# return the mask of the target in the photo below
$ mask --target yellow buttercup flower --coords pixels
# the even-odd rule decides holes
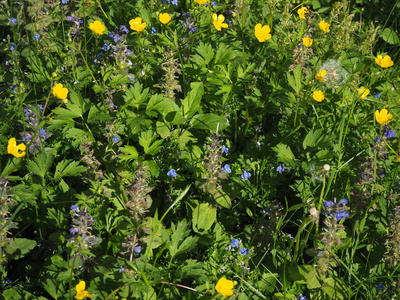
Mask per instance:
[[[234,285],[233,281],[227,279],[222,277],[223,278],[220,278],[215,287],[216,291],[224,297],[233,295],[233,291]]]
[[[63,87],[63,85],[61,84],[56,84],[53,88],[52,92],[55,97],[62,100],[67,98],[69,92],[67,88]]]
[[[255,27],[255,35],[259,42],[264,42],[269,39],[271,38],[270,30],[271,32],[271,30],[269,26],[267,25],[262,26],[259,22]]]
[[[93,296],[89,294],[89,293],[85,288],[86,285],[84,281],[80,281],[76,286],[76,290],[77,294],[75,296],[76,299],[84,299],[85,297],[89,297],[89,298],[93,297]]]
[[[193,0],[197,3],[203,5],[208,3],[210,1],[208,0]]]
[[[322,91],[320,90],[316,90],[318,91],[314,91],[313,95],[313,99],[318,102],[322,102],[325,98],[325,97]]]
[[[16,140],[15,138],[12,138],[8,140],[7,152],[17,158],[18,158],[22,157],[26,155],[26,151],[25,153],[26,148],[25,144],[21,143],[22,144],[17,145]]]
[[[315,78],[319,81],[322,82],[328,81],[325,78],[325,77],[327,73],[327,71],[322,69],[316,74]]]
[[[221,31],[221,28],[228,28],[228,24],[224,23],[225,18],[222,14],[218,16],[214,13],[212,17],[213,19],[213,23],[215,27],[218,31]]]
[[[96,34],[100,35],[104,35],[103,34],[106,28],[104,24],[97,20],[89,24],[89,28]]]
[[[299,9],[298,8],[297,12],[300,18],[302,19],[306,19],[306,15],[309,14],[309,10],[305,7],[303,7]]]
[[[130,28],[135,31],[140,32],[144,30],[146,28],[147,24],[146,22],[142,22],[142,18],[138,17],[134,18],[136,19],[131,19],[129,22]]]
[[[376,63],[383,68],[387,68],[393,66],[393,61],[392,61],[390,56],[389,55],[385,55],[383,58],[382,55],[378,55],[375,59]]]
[[[358,91],[358,93],[359,97],[363,100],[370,94],[370,90],[366,88],[365,88],[362,86]]]
[[[375,114],[376,120],[379,124],[384,125],[389,123],[393,116],[389,113],[388,115],[388,110],[386,109],[382,109],[381,111],[377,110],[376,109]]]
[[[319,27],[322,31],[327,32],[329,31],[330,24],[326,22],[324,20],[320,22],[319,23]]]
[[[303,45],[307,47],[311,47],[312,43],[313,43],[312,39],[308,37],[304,37],[302,41]]]
[[[159,19],[161,23],[166,24],[171,20],[171,16],[167,13],[160,13],[159,15]]]

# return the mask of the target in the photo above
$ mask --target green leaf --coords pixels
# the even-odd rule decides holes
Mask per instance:
[[[210,113],[206,114],[200,114],[196,115],[191,119],[192,127],[198,129],[202,129],[209,130],[215,132],[218,130],[222,130],[227,127],[229,126],[229,125],[228,121],[224,118],[214,114]]]
[[[192,218],[193,230],[198,233],[204,233],[208,231],[214,223],[216,221],[217,211],[216,207],[210,205],[210,204],[206,203],[202,203],[193,209],[192,216]]]
[[[48,155],[44,153],[40,153],[35,156],[34,161],[30,160],[28,163],[30,170],[37,175],[43,178],[44,178],[47,172],[50,168],[53,161],[54,157],[52,154]]]
[[[14,239],[10,239],[8,244],[4,247],[4,252],[7,258],[15,260],[19,259],[23,257],[33,249],[37,244],[35,240],[31,240],[23,238],[12,238]]]
[[[179,278],[183,279],[187,277],[190,277],[200,282],[202,281],[204,282],[208,280],[207,274],[204,268],[204,263],[191,259],[189,259],[185,261],[184,262],[176,271]]]
[[[323,284],[322,289],[327,296],[331,299],[339,299],[341,300],[346,299],[350,299],[350,298],[345,288],[346,287],[346,283],[341,280],[342,279],[336,277],[334,278],[330,277],[325,279]]]
[[[154,140],[157,138],[157,134],[151,130],[147,130],[149,131],[142,132],[140,136],[139,137],[139,143],[144,149],[145,154],[153,155],[157,153],[161,148],[161,144],[163,143],[163,140]]]
[[[285,163],[292,165],[295,163],[295,157],[290,147],[284,144],[280,143],[275,147],[271,148],[277,153],[278,160]]]
[[[303,142],[303,148],[305,149],[308,147],[314,147],[317,145],[317,141],[321,136],[323,132],[321,129],[318,129],[314,131],[314,129],[311,129],[306,136]]]
[[[191,90],[189,93],[182,102],[182,113],[183,117],[187,118],[191,118],[199,109],[200,107],[201,99],[204,93],[204,87],[202,82],[194,82],[192,83],[191,84]]]
[[[150,99],[148,104],[146,107],[146,111],[156,111],[158,112],[165,117],[168,113],[173,112],[179,111],[179,108],[177,104],[172,100],[163,96],[164,95],[158,94],[157,95],[153,95]]]
[[[143,86],[138,82],[136,82],[133,87],[126,91],[126,93],[124,96],[124,101],[125,101],[127,105],[132,106],[137,108],[142,104],[148,99],[149,92],[149,88],[147,88],[143,90]]]
[[[384,41],[390,44],[395,45],[400,43],[400,40],[396,32],[389,28],[385,28],[380,34],[380,35]]]
[[[63,177],[67,177],[78,176],[86,170],[86,167],[82,166],[80,166],[78,161],[64,160],[57,164],[55,173],[54,174],[54,180],[58,181],[59,180]]]
[[[118,156],[118,159],[122,161],[137,160],[139,155],[135,147],[127,145],[128,146],[118,148],[125,155],[122,155]]]
[[[301,90],[302,86],[301,82],[302,76],[302,69],[300,64],[298,64],[296,68],[293,70],[294,76],[289,73],[287,75],[289,85],[291,86],[296,93],[297,94],[299,94]]]

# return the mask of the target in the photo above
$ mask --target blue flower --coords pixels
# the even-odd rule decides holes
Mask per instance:
[[[235,239],[232,239],[231,243],[231,247],[237,247],[238,249],[239,245],[239,240]]]
[[[327,208],[329,208],[333,206],[335,204],[331,201],[327,201],[323,202],[323,205]]]
[[[67,4],[68,0],[62,0],[62,2],[61,0],[62,4]]]
[[[241,175],[241,178],[247,180],[251,177],[251,173],[247,171],[243,171],[245,172]]]
[[[137,246],[134,248],[134,252],[138,254],[139,253],[141,252],[141,246]]]
[[[70,228],[69,230],[71,235],[76,235],[74,234],[78,233],[78,229],[74,228]]]
[[[135,83],[135,77],[128,77],[130,80],[132,85],[133,84]]]
[[[11,51],[14,51],[15,49],[15,43],[11,43],[11,48],[10,46]]]
[[[378,284],[380,285],[375,285],[376,290],[380,290],[384,288],[384,285],[382,284]]]
[[[16,25],[17,19],[13,18],[10,18],[9,21],[10,24]]]
[[[11,88],[11,92],[15,93],[16,92],[16,88],[19,87],[17,85],[13,85]]]
[[[79,207],[76,203],[75,205],[71,205],[70,209],[73,211],[77,212],[81,211],[79,209]]]
[[[157,31],[155,27],[152,27],[151,30],[151,34],[155,35],[153,34],[157,33]]]
[[[375,96],[375,98],[379,98],[381,94],[382,93],[377,93]]]
[[[48,137],[46,130],[44,128],[40,128],[37,132],[40,134],[42,139],[47,139]]]
[[[335,212],[335,214],[334,215],[337,220],[342,220],[340,219],[345,218],[349,217],[349,215],[346,211],[342,212]]]
[[[121,25],[120,27],[120,31],[124,33],[128,34],[129,32],[128,28],[124,25]]]
[[[277,168],[277,170],[280,174],[285,171],[285,169],[283,165],[281,163]]]
[[[385,131],[383,134],[387,139],[396,137],[396,131],[390,129],[390,130]]]
[[[121,140],[120,139],[118,136],[114,135],[112,139],[112,142],[117,143]]]
[[[225,164],[225,166],[220,169],[226,173],[231,173],[230,165],[229,164]]]
[[[173,177],[177,177],[177,173],[176,173],[175,169],[172,169],[167,172],[167,176],[175,178]]]
[[[28,133],[25,133],[24,137],[23,135],[22,137],[22,141],[26,143],[30,141],[32,137],[32,135]]]
[[[226,153],[227,154],[229,154],[229,148],[227,148],[224,144],[222,147],[222,151]]]
[[[102,50],[107,51],[111,48],[110,47],[109,45],[105,43],[102,48]]]
[[[301,293],[300,296],[299,300],[307,300],[306,296],[303,296]]]
[[[239,252],[239,254],[243,255],[244,256],[247,254],[249,254],[249,250],[248,250],[245,248],[241,248]]]
[[[37,41],[39,41],[40,37],[41,36],[37,33],[35,33],[33,38]]]

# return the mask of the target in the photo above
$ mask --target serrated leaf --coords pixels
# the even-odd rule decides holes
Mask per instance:
[[[119,149],[121,152],[125,154],[126,155],[121,155],[117,158],[120,159],[121,161],[132,160],[137,160],[139,155],[135,147],[127,145],[128,146],[120,147]]]
[[[277,146],[272,148],[277,154],[278,159],[279,161],[293,165],[295,160],[295,157],[290,147],[284,144],[278,144]]]
[[[321,136],[323,132],[321,129],[319,129],[315,130],[311,129],[306,136],[303,142],[303,148],[305,149],[308,147],[314,147],[317,145],[317,141]]]
[[[47,155],[44,153],[38,153],[34,159],[34,161],[30,160],[28,163],[30,170],[37,175],[43,178],[44,178],[51,165],[53,161],[54,157],[53,155]]]
[[[202,82],[195,82],[191,83],[191,90],[182,102],[182,113],[183,117],[187,118],[191,118],[199,109],[200,107],[201,99],[204,93],[204,87]]]
[[[198,281],[207,281],[207,274],[205,270],[204,269],[204,263],[191,259],[187,259],[189,260],[184,261],[183,265],[180,266],[177,270],[177,276],[181,278],[190,277]]]
[[[84,172],[87,168],[83,166],[80,166],[78,161],[64,160],[57,164],[56,169],[54,176],[54,180],[58,181],[59,180],[63,177],[68,177],[77,176]]]

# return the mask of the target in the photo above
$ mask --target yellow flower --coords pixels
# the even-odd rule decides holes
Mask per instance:
[[[312,43],[313,43],[312,39],[308,37],[304,37],[302,41],[303,45],[307,47],[311,47]]]
[[[203,5],[208,3],[210,1],[208,0],[193,0],[197,3]]]
[[[216,291],[224,297],[233,295],[233,289],[234,285],[233,281],[227,279],[222,277],[223,278],[220,278],[215,287]]]
[[[130,28],[135,31],[140,32],[144,30],[147,25],[147,23],[145,22],[142,23],[142,19],[139,17],[134,18],[136,19],[131,19],[129,22]]]
[[[218,31],[221,31],[221,28],[228,28],[228,24],[224,23],[225,18],[222,14],[218,16],[214,13],[212,17],[213,19],[213,23],[215,27]]]
[[[389,123],[393,116],[391,115],[393,114],[388,114],[388,110],[386,109],[382,109],[379,113],[379,110],[376,110],[375,114],[376,120],[379,124],[384,125]]]
[[[302,19],[306,19],[306,14],[309,14],[309,10],[305,7],[303,7],[299,9],[298,8],[297,12],[300,18]]]
[[[365,88],[362,86],[358,91],[358,93],[359,97],[363,100],[370,94],[370,90],[366,88]]]
[[[171,20],[171,16],[167,13],[160,13],[159,15],[159,19],[161,23],[166,24]]]
[[[8,153],[13,155],[14,157],[18,158],[22,157],[26,155],[26,151],[25,153],[26,148],[25,144],[22,143],[18,145],[16,144],[16,140],[15,138],[11,138],[10,140],[9,138],[7,149]]]
[[[101,35],[103,34],[106,28],[105,25],[100,22],[100,21],[97,20],[89,24],[89,28],[96,34]]]
[[[264,42],[269,39],[271,38],[270,30],[271,32],[271,30],[269,26],[267,25],[262,26],[259,22],[255,27],[255,35],[259,42]]]
[[[318,81],[323,82],[327,81],[324,77],[326,76],[327,72],[326,70],[321,69],[316,75],[315,77]]]
[[[329,31],[330,24],[326,22],[324,20],[320,22],[319,23],[319,27],[322,31],[327,32]]]
[[[318,102],[322,102],[325,98],[325,97],[322,91],[320,90],[316,90],[318,91],[314,91],[313,95],[313,99]]]
[[[89,298],[93,297],[93,296],[89,294],[89,293],[85,288],[86,285],[84,281],[80,281],[76,286],[76,290],[77,294],[75,296],[76,299],[84,299],[85,297],[89,297]]]
[[[376,63],[383,68],[387,68],[393,66],[393,61],[392,61],[390,56],[389,55],[385,55],[383,58],[381,55],[378,55],[375,59]]]
[[[68,90],[67,88],[63,87],[63,85],[61,84],[56,84],[53,88],[52,93],[53,91],[53,95],[59,99],[66,99],[69,91]]]

